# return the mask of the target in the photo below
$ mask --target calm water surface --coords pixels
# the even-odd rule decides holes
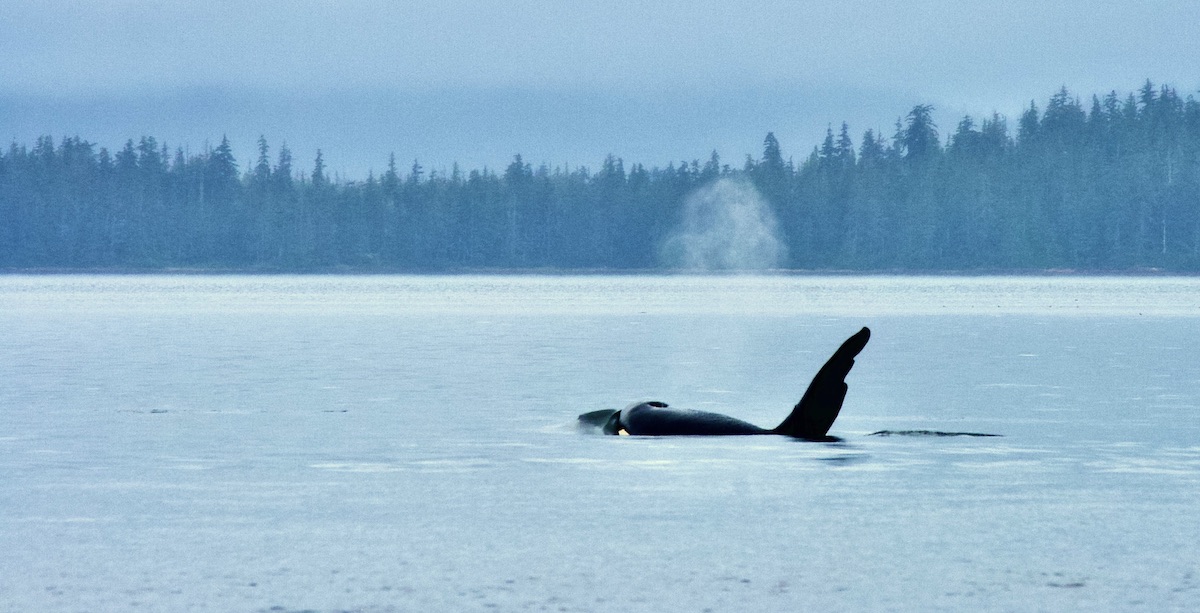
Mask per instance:
[[[1166,278],[664,277],[3,276],[0,284],[0,611],[517,611],[1071,610],[1197,610],[1200,600],[1200,280]],[[828,354],[863,324],[875,333],[849,378],[850,392],[831,445],[764,437],[644,439],[592,436],[575,429],[576,414],[644,399],[723,412],[769,427],[783,418]],[[999,438],[870,437],[884,429],[988,432]]]

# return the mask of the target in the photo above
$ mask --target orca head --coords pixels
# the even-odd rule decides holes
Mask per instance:
[[[631,435],[627,425],[629,420],[625,419],[626,415],[630,419],[635,419],[637,415],[644,411],[652,411],[656,409],[667,408],[668,404],[658,401],[639,401],[629,405],[624,409],[613,414],[604,425],[603,430],[604,434],[617,435]]]

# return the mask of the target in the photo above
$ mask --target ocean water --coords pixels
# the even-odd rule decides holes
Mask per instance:
[[[1200,282],[1191,278],[702,276],[0,276],[0,611],[862,611],[1191,611],[1200,609]],[[865,324],[874,334],[848,379],[850,393],[834,430],[841,443],[807,443],[777,437],[653,438],[597,436],[577,429],[577,414],[646,399],[729,414],[768,427],[783,419],[829,352]],[[967,431],[999,437],[872,436],[879,430]]]

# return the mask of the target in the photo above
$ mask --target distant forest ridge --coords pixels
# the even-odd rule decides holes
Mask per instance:
[[[928,105],[914,106],[887,136],[868,129],[855,144],[845,123],[796,164],[769,132],[759,157],[728,165],[715,152],[707,159],[650,168],[609,155],[597,169],[531,166],[518,154],[504,170],[426,172],[418,162],[401,172],[393,156],[383,174],[358,181],[331,181],[319,150],[309,172],[299,172],[286,146],[275,152],[260,138],[257,160],[243,173],[227,141],[196,156],[173,151],[150,136],[130,141],[116,153],[76,137],[13,145],[0,156],[0,269],[203,269],[265,271],[656,270],[680,265],[664,257],[664,245],[684,227],[695,226],[688,197],[722,179],[755,189],[724,190],[732,195],[757,192],[766,209],[755,220],[781,244],[772,267],[808,270],[903,271],[995,271],[1065,269],[1084,271],[1200,271],[1200,102],[1148,81],[1136,93],[1095,95],[1085,102],[1063,87],[1040,108],[1035,102],[1017,119],[1014,135],[1005,116],[965,117],[943,137]]]

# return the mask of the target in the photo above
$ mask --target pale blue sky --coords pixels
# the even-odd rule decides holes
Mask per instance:
[[[520,151],[529,161],[597,165],[607,152],[652,165],[707,156],[714,147],[729,163],[740,164],[747,152],[757,156],[766,130],[775,131],[788,154],[800,159],[820,140],[827,125],[849,120],[856,141],[866,127],[885,131],[916,102],[936,105],[944,133],[965,113],[1014,115],[1032,99],[1043,101],[1063,84],[1080,95],[1137,88],[1145,78],[1174,85],[1187,95],[1200,87],[1200,2],[1172,0],[1062,2],[957,0],[760,2],[674,1],[544,2],[281,2],[98,0],[6,0],[0,4],[0,138],[28,141],[40,134],[77,134],[110,147],[145,133],[194,150],[228,133],[246,163],[259,132],[275,145],[286,139],[302,162],[322,147],[331,166],[354,178],[384,164],[389,150],[405,161],[417,157],[432,167],[501,165]]]

